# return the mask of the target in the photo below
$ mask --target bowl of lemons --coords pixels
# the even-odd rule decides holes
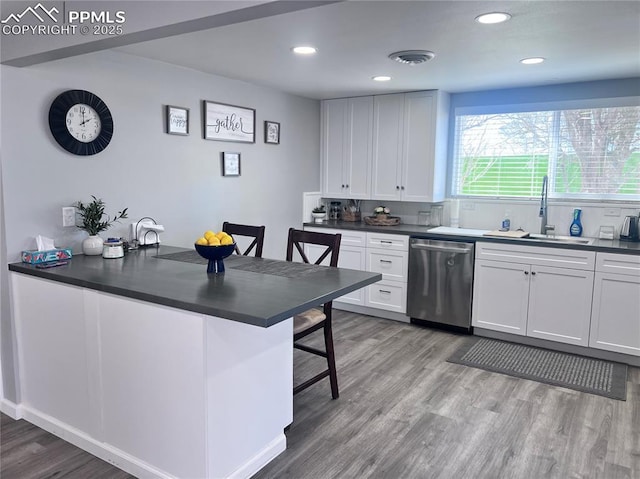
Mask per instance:
[[[195,250],[204,258],[208,260],[207,273],[224,273],[225,269],[223,259],[231,255],[234,251],[235,247],[235,243],[232,237],[228,234],[222,231],[215,233],[212,231],[207,231],[195,241]]]

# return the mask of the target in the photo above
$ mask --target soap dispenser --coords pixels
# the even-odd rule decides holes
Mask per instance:
[[[573,214],[573,220],[570,226],[570,235],[577,237],[582,235],[583,229],[581,222],[581,209],[575,208]]]

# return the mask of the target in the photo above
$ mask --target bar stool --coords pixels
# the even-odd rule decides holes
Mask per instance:
[[[265,233],[265,226],[254,226],[230,223],[225,221],[222,228],[223,231],[233,236],[245,236],[254,238],[253,240],[243,253],[236,243],[235,250],[236,254],[247,256],[255,246],[255,257],[262,257],[264,237]]]
[[[323,357],[327,359],[327,369],[295,387],[293,391],[294,395],[305,389],[326,377],[330,379],[332,398],[336,400],[339,396],[332,331],[332,302],[330,301],[294,316],[294,348]],[[293,261],[294,249],[298,252],[304,263],[311,263],[304,251],[303,244],[311,244],[327,247],[313,264],[319,264],[330,255],[328,264],[332,267],[337,267],[341,238],[341,234],[329,234],[299,230],[290,227],[288,237],[286,260]],[[296,342],[301,339],[322,328],[324,335],[325,347],[324,351],[305,345]]]

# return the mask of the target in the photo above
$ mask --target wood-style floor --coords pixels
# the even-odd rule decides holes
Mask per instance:
[[[334,323],[340,390],[340,399],[332,401],[328,380],[315,385],[294,397],[294,421],[287,433],[287,450],[252,479],[408,478],[425,479],[569,478],[640,479],[640,368],[629,368],[627,401],[619,401],[445,362],[465,337],[448,333],[366,316],[336,311]],[[2,416],[0,477],[5,478],[126,478],[130,476],[23,421],[15,421]],[[295,381],[322,367],[321,359],[295,350]]]

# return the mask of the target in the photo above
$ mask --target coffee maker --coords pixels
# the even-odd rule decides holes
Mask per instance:
[[[620,231],[620,240],[625,241],[640,242],[640,216],[635,216],[631,215],[625,217]]]

